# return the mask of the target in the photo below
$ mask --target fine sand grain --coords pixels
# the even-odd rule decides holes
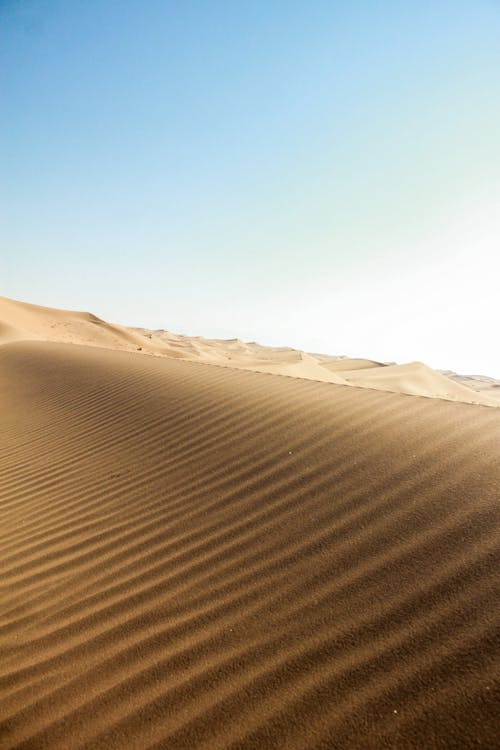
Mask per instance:
[[[414,750],[497,747],[497,592],[500,411],[494,408],[378,390],[378,380],[367,388],[218,366],[103,347],[20,339],[42,339],[36,309],[22,330],[8,322],[9,340],[0,347],[0,748],[49,750],[303,749]],[[95,327],[115,341],[127,333],[86,318],[68,321],[62,315],[51,330]],[[368,367],[324,371],[340,379],[385,369],[374,362]],[[311,361],[282,350],[290,368]],[[124,348],[143,344],[124,338]]]

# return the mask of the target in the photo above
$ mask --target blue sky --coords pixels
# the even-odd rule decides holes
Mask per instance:
[[[500,5],[496,0],[294,2],[290,0],[147,2],[5,0],[0,4],[1,294],[49,306],[88,309],[112,321],[209,336],[236,337],[333,353],[401,361],[420,359],[436,367],[500,376],[497,295],[500,241]]]

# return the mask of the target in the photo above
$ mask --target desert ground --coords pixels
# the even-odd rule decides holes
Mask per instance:
[[[395,364],[196,337],[109,324],[92,314],[51,309],[0,297],[0,747],[39,750],[162,749],[411,750],[498,747],[498,616],[500,383],[486,376],[436,372],[422,363]]]

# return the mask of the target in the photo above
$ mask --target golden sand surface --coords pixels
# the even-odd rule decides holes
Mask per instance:
[[[144,357],[140,335],[88,316],[2,301],[4,308],[19,305],[25,319],[3,322],[0,364],[0,747],[36,750],[110,749],[360,749],[495,748],[497,743],[498,601],[500,410],[488,406],[388,391],[375,381],[368,387],[206,363],[152,351]],[[370,368],[323,369],[343,379],[346,373],[387,369],[373,361]],[[97,329],[98,345],[77,344],[76,327],[82,339]],[[289,366],[310,360],[281,349]]]

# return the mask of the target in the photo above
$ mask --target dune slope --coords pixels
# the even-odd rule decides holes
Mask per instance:
[[[81,346],[18,341],[0,346],[0,653],[0,748],[107,748],[290,748],[491,748],[495,746],[495,560],[498,553],[498,511],[500,412],[496,409]]]
[[[31,304],[3,297],[0,297],[0,343],[28,340],[35,340],[101,347],[119,350],[134,351],[140,350],[146,353],[163,354],[169,356],[179,356],[177,352],[170,349],[167,344],[159,342],[153,343],[138,331],[107,322],[89,312],[71,311]]]

